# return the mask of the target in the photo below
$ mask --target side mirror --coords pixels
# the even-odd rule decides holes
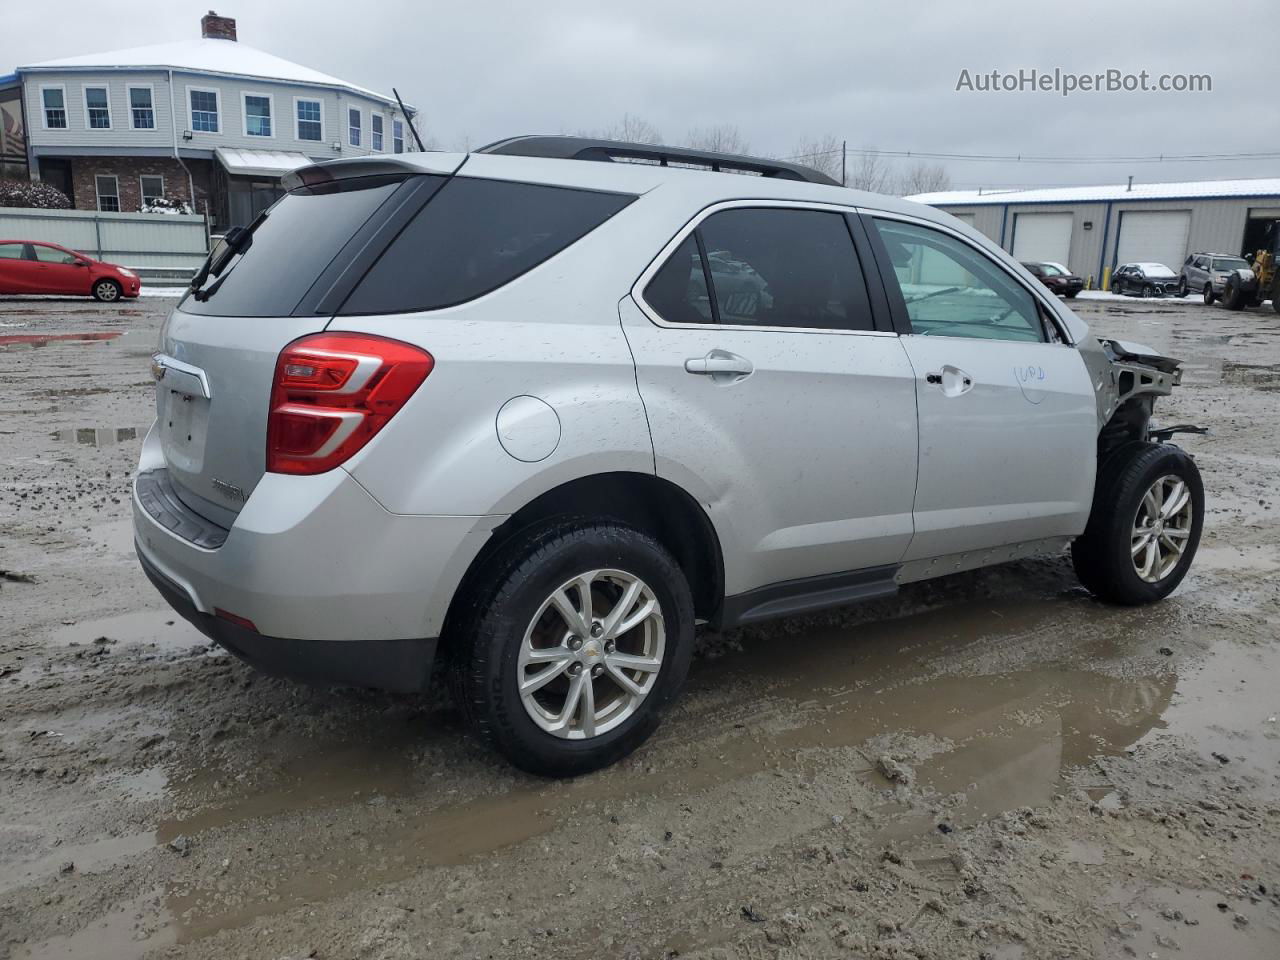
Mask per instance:
[[[79,267],[86,267],[89,265],[86,261],[78,259],[71,261],[71,265]]]

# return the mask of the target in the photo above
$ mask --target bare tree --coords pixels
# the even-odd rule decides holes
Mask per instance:
[[[834,135],[828,134],[819,138],[807,139],[800,142],[794,148],[789,159],[817,170],[839,181],[841,176],[841,161],[842,141]]]
[[[684,141],[684,145],[691,148],[713,152],[742,155],[750,153],[750,146],[742,136],[737,126],[730,124],[718,124],[707,127],[691,128]]]
[[[905,172],[898,179],[897,193],[902,196],[909,196],[946,190],[951,187],[951,180],[945,168],[939,164],[929,164],[921,161]]]
[[[849,168],[847,178],[847,187],[878,193],[890,193],[893,185],[893,173],[890,165],[874,147],[865,147],[851,153],[849,160]]]
[[[600,130],[579,130],[577,136],[639,143],[658,144],[662,143],[662,135],[655,126],[642,118],[625,112],[621,121]]]

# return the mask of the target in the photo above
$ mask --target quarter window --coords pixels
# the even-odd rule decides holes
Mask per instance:
[[[842,214],[824,211],[776,208],[736,208],[715,213],[700,224],[696,232],[705,281],[699,285],[691,267],[685,280],[686,302],[681,305],[672,302],[693,252],[684,246],[676,253],[675,277],[664,277],[657,290],[667,301],[665,309],[649,301],[670,322],[713,320],[722,324],[796,328],[874,330],[866,286],[847,223]],[[711,317],[700,302],[705,290],[709,293]]]
[[[0,245],[0,259],[12,259],[17,260],[24,259],[24,244],[20,243],[4,243]]]
[[[42,90],[42,98],[45,121],[45,126],[50,129],[67,129],[67,118],[64,88],[57,88],[46,88]]]
[[[131,123],[134,129],[155,129],[155,118],[152,89],[148,87],[130,87],[128,91],[130,102]]]
[[[95,184],[97,199],[97,210],[104,212],[119,212],[120,208],[118,182],[118,178],[113,175],[96,175]]]
[[[378,114],[371,114],[371,148],[375,151],[382,151],[384,139],[384,123],[382,115]]]
[[[889,256],[898,289],[890,293],[902,296],[914,334],[1017,341],[1044,341],[1045,334],[1040,312],[1032,294],[1012,277],[967,244],[937,230],[902,222],[878,219],[874,222]]]
[[[219,100],[217,92],[212,90],[193,90],[189,91],[191,127],[193,131],[218,133],[220,129],[219,106]]]
[[[354,108],[349,108],[348,113],[349,141],[352,146],[361,146],[362,122],[361,110]]]
[[[392,121],[393,149],[394,153],[404,153],[404,125],[402,121],[397,119]]]
[[[694,234],[690,234],[667,260],[645,287],[644,299],[663,319],[673,323],[710,323],[714,319],[704,262]]]
[[[164,180],[162,175],[142,175],[140,181],[142,207],[145,211],[153,202],[164,199]]]
[[[244,98],[245,132],[246,136],[261,137],[272,137],[272,129],[271,100],[270,96],[246,94]]]
[[[323,129],[321,107],[321,102],[317,100],[301,100],[296,101],[297,140],[320,142],[323,138]]]
[[[86,109],[87,125],[90,129],[109,129],[111,125],[108,91],[105,86],[91,86],[84,89]]]

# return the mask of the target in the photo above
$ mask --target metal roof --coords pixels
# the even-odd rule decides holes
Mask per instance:
[[[1121,201],[1211,199],[1224,199],[1236,197],[1280,197],[1280,178],[1245,179],[1159,183],[1134,183],[1131,188],[1126,184],[1021,190],[947,191],[914,195],[906,199],[934,206],[964,206],[1098,202]]]

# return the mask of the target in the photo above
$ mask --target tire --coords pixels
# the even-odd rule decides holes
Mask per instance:
[[[1147,604],[1163,599],[1181,583],[1197,551],[1203,524],[1205,495],[1196,462],[1178,446],[1136,441],[1114,452],[1100,470],[1089,522],[1083,535],[1071,545],[1073,567],[1083,585],[1100,600],[1123,605]],[[1154,539],[1149,535],[1136,558],[1133,545],[1140,539],[1134,532],[1151,526],[1155,501],[1147,498],[1157,483],[1168,497],[1163,506],[1171,509],[1180,497],[1179,488],[1186,490],[1186,505],[1161,522]],[[1154,542],[1155,562],[1149,560]],[[1182,542],[1180,554],[1173,548]],[[1145,576],[1139,566],[1149,568]]]
[[[1072,290],[1065,293],[1065,297],[1068,299],[1075,299],[1079,292],[1078,290]]]
[[[1189,290],[1185,276],[1180,278],[1177,290],[1177,297],[1187,297]]]
[[[664,713],[683,685],[691,659],[694,625],[693,598],[683,572],[668,551],[648,534],[613,522],[583,520],[559,523],[516,536],[485,571],[447,636],[455,693],[474,729],[514,765],[532,774],[570,778],[611,764],[635,751],[657,728]],[[613,601],[620,602],[630,584],[624,578],[641,584],[637,599],[623,617],[654,600],[657,612],[613,640],[607,631]],[[591,573],[595,632],[583,637],[552,599],[557,595],[581,614],[582,579]],[[629,693],[615,677],[617,658],[628,655],[661,665],[655,671],[621,669],[642,694]],[[535,680],[559,667],[551,680],[524,698],[519,682]],[[592,722],[604,728],[591,736],[585,689],[591,689]],[[545,668],[525,662],[531,652],[549,663]],[[581,689],[571,712],[567,706],[576,683]],[[600,614],[601,603],[610,603],[609,613]]]
[[[1203,292],[1203,303],[1208,306],[1213,304],[1216,298],[1210,283],[1206,283]]]
[[[92,294],[95,299],[101,302],[117,302],[121,297],[123,292],[121,287],[116,281],[108,279],[103,279],[95,282],[92,290]]]
[[[1233,276],[1227,280],[1223,296],[1223,304],[1228,310],[1237,311],[1242,310],[1245,305],[1245,297],[1238,281]]]
[[[1151,298],[1155,296],[1155,288],[1150,284],[1145,284],[1142,288],[1141,294],[1143,298]]]

